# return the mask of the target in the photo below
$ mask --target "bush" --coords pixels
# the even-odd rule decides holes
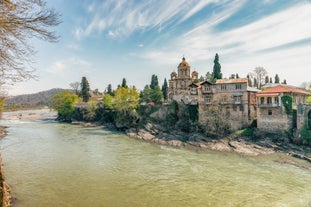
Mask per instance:
[[[306,144],[311,146],[311,130],[308,129],[307,125],[304,125],[300,131],[301,139],[302,137],[303,144]]]

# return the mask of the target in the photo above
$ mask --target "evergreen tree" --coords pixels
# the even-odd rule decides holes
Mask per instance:
[[[151,95],[152,91],[151,93],[152,89],[148,86],[150,85],[146,85],[143,90],[141,94],[141,101],[143,102],[147,102],[147,103],[151,102]]]
[[[111,84],[108,84],[107,90],[107,94],[111,95],[112,97],[113,95],[113,93]]]
[[[285,84],[286,86],[287,82],[285,78],[282,83],[283,84]]]
[[[256,87],[258,87],[258,83],[256,78],[254,78],[253,82],[253,86]]]
[[[210,81],[211,80],[212,74],[209,72],[207,72],[205,78],[205,80]],[[200,79],[201,79],[201,78],[200,77]],[[203,79],[203,81],[204,81],[204,80]]]
[[[162,86],[162,90],[161,88],[163,96],[164,100],[167,100],[167,92],[168,84],[166,79],[165,77],[164,82]]]
[[[81,92],[80,96],[82,97],[83,101],[84,102],[88,102],[88,101],[90,97],[90,89],[89,84],[86,78],[87,77],[82,77],[81,86]]]
[[[269,83],[273,83],[272,78],[271,76],[270,79]]]
[[[219,57],[217,53],[216,53],[214,61],[213,74],[213,78],[218,79],[222,79],[221,66],[219,62]]]
[[[250,78],[250,77],[249,73],[247,76],[248,82],[248,86],[252,87],[252,82]]]
[[[156,86],[159,86],[158,79],[158,77],[157,76],[153,74],[151,80],[150,88],[153,89],[155,89]]]
[[[151,89],[151,95],[150,93],[151,97],[151,101],[155,103],[161,103],[163,98],[163,94],[159,86],[158,85],[153,89]]]
[[[265,78],[265,84],[269,83],[269,77],[267,75]]]
[[[121,87],[126,88],[128,88],[127,83],[125,78],[123,78],[122,82]]]
[[[275,75],[275,79],[274,83],[280,83],[280,79],[278,75],[278,74]]]
[[[237,72],[236,74],[236,78],[240,78]]]

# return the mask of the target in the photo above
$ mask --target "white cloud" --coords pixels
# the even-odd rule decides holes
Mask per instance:
[[[117,35],[116,37],[125,37],[138,30],[147,28],[151,29],[156,27],[160,28],[160,31],[172,24],[179,24],[191,17],[209,4],[219,2],[218,0],[206,0],[202,1],[198,0],[163,1],[143,1],[138,4],[134,1],[115,1],[107,0],[100,4],[96,5],[93,4],[87,7],[87,11],[93,16],[84,28],[76,29],[75,33],[77,38],[86,37],[95,32],[103,33],[104,31],[111,32]],[[224,1],[219,4],[228,8],[233,7],[236,8],[236,5],[241,5],[245,1],[228,1],[232,3]],[[227,18],[228,15],[224,12],[222,16],[223,19]],[[228,9],[223,10],[228,11]]]
[[[60,60],[56,61],[49,67],[48,67],[46,71],[49,73],[55,74],[63,76],[63,75],[71,70],[83,69],[84,70],[89,70],[90,65],[92,65],[89,62],[82,59],[76,58],[70,58],[68,59]]]

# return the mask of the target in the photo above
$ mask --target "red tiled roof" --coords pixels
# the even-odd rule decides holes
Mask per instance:
[[[238,83],[244,83],[246,82],[247,84],[248,80],[247,78],[237,78],[235,79],[218,79],[216,82],[216,84],[223,84]]]
[[[303,89],[291,86],[283,85],[278,85],[273,87],[272,87],[259,92],[258,94],[263,94],[280,93],[294,93],[298,94],[311,95],[311,93],[310,93],[307,91]]]

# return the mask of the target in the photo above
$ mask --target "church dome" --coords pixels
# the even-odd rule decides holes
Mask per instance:
[[[180,66],[184,66],[189,67],[189,64],[186,60],[184,56],[182,59],[182,62],[178,65]]]

